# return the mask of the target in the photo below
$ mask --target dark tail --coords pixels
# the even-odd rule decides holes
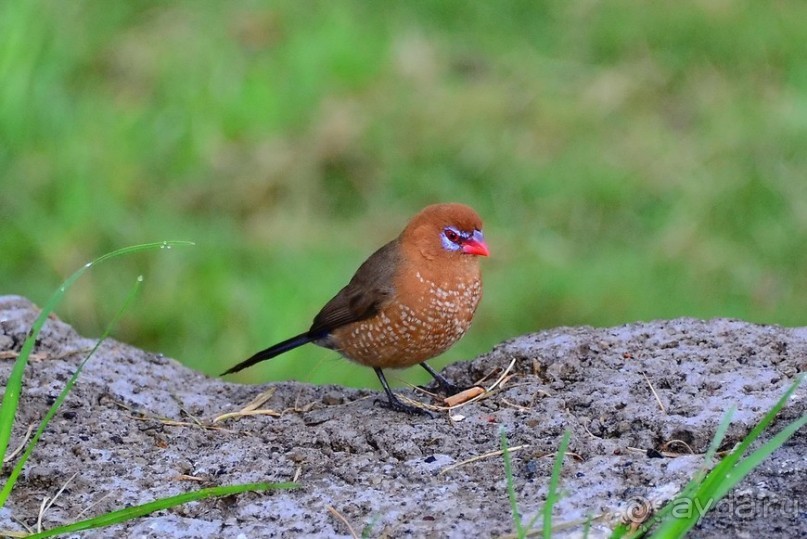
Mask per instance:
[[[311,336],[306,332],[276,344],[255,354],[248,359],[238,364],[224,372],[221,376],[237,372],[254,365],[262,361],[270,359],[276,356],[317,339]]]

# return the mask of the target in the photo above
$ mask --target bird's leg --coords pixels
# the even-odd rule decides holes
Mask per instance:
[[[381,369],[377,367],[373,368],[380,381],[385,392],[386,392],[388,399],[388,404],[386,404],[390,409],[414,415],[419,414],[432,416],[427,410],[402,403],[393,393]]]
[[[429,366],[426,362],[420,363],[420,364],[435,380],[442,389],[449,395],[454,395],[462,391],[463,389],[449,381],[444,377]]]

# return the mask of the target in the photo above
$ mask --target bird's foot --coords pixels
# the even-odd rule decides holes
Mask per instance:
[[[440,387],[447,396],[455,395],[470,388],[465,386],[461,386],[448,381],[444,379],[444,383],[437,383]]]
[[[429,417],[433,417],[431,413],[426,409],[415,406],[408,405],[401,402],[400,400],[392,398],[386,401],[380,399],[376,399],[374,404],[379,405],[394,411],[406,413],[410,415],[425,415]]]
[[[439,373],[432,369],[426,362],[420,364],[433,378],[443,393],[448,396],[454,395],[470,388],[471,387],[461,387],[451,382]],[[428,387],[420,386],[423,389],[428,391]]]
[[[437,391],[447,396],[454,395],[463,391],[468,388],[459,386],[448,381],[444,379],[444,384],[436,380],[436,387],[432,384],[417,386],[421,389],[427,392],[433,392]]]

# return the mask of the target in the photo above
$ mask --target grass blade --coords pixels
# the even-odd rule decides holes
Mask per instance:
[[[805,375],[803,373],[797,376],[795,380],[773,407],[741,442],[737,448],[724,459],[732,462],[732,466],[740,459],[747,450],[750,445],[756,441],[765,429],[772,423],[774,419],[785,405],[791,396],[803,381]]]
[[[551,537],[552,527],[551,521],[553,508],[559,498],[557,491],[564,458],[567,451],[571,434],[569,430],[565,431],[558,449],[554,462],[552,475],[550,479],[546,501],[542,512],[537,514],[524,526],[521,521],[521,516],[517,501],[512,470],[512,462],[509,450],[509,444],[504,429],[502,429],[500,443],[504,461],[507,489],[517,537],[521,539],[527,537],[540,515],[543,515],[543,536],[547,539]]]
[[[766,458],[785,443],[790,437],[807,424],[807,415],[805,415],[790,424],[745,459],[736,465],[732,471],[731,477],[720,483],[715,493],[715,497],[718,499],[722,498],[737,483],[763,462]]]
[[[557,452],[553,467],[553,469],[546,500],[543,511],[543,535],[545,539],[550,539],[552,534],[552,513],[554,506],[560,498],[557,491],[564,458],[567,451],[570,440],[570,431],[566,429]],[[538,516],[537,513],[527,526],[527,531],[531,528]]]
[[[802,373],[794,382],[772,408],[742,441],[734,451],[729,454],[701,481],[692,483],[667,506],[675,508],[685,508],[684,514],[677,515],[673,513],[663,520],[661,525],[653,535],[654,538],[674,538],[683,537],[697,522],[703,515],[776,449],[782,445],[800,428],[807,424],[807,416],[803,416],[786,427],[744,460],[740,461],[747,449],[763,432],[770,424],[805,377]]]
[[[724,414],[716,430],[705,456],[704,462],[702,467],[696,475],[702,477],[708,473],[708,469],[714,464],[714,458],[728,431],[734,414],[736,410],[736,406],[732,405]]]
[[[631,536],[637,535],[641,531],[646,531],[665,520],[678,506],[676,500],[687,500],[687,503],[693,500],[696,491],[703,480],[707,476],[710,466],[712,466],[714,461],[714,457],[723,441],[730,425],[736,408],[732,405],[724,414],[716,430],[705,455],[703,465],[697,470],[692,478],[684,487],[673,500],[666,504],[649,519],[640,526],[636,533],[632,533]],[[616,539],[616,537],[612,535],[612,539]],[[627,533],[627,527],[624,532]]]
[[[502,428],[500,432],[500,443],[504,464],[508,496],[517,536],[520,539],[527,535],[522,524],[520,512],[518,506],[512,469],[512,461],[509,449],[509,445],[505,430]]]
[[[70,524],[58,527],[28,536],[28,539],[42,539],[59,535],[114,525],[147,515],[156,511],[162,510],[193,501],[197,501],[216,496],[228,496],[250,491],[256,492],[270,490],[297,488],[297,483],[252,483],[246,484],[212,487],[160,499],[140,505],[119,510]]]
[[[807,417],[802,417],[789,425],[746,459],[739,461],[747,449],[762,433],[770,424],[806,376],[801,373],[778,401],[740,443],[737,448],[725,457],[707,474],[706,470],[723,440],[730,424],[734,407],[725,414],[705,455],[704,468],[698,471],[693,478],[674,499],[669,502],[649,520],[636,530],[630,530],[626,524],[620,524],[614,530],[610,538],[617,539],[625,536],[636,537],[645,533],[654,526],[660,524],[651,537],[658,539],[666,539],[683,537],[697,521],[740,481],[800,428],[807,424]]]
[[[65,280],[59,288],[52,294],[36,319],[29,334],[24,342],[19,355],[13,366],[12,371],[7,381],[0,410],[0,456],[5,456],[8,445],[19,400],[23,377],[26,364],[38,336],[50,313],[54,311],[68,289],[90,268],[106,260],[140,251],[157,248],[169,248],[176,246],[195,245],[191,242],[183,241],[163,241],[153,243],[143,244],[122,248],[103,255],[82,267]]]
[[[10,494],[25,464],[35,448],[40,438],[64,401],[78,378],[86,363],[94,354],[109,335],[114,327],[131,304],[138,292],[142,283],[142,276],[140,276],[127,297],[124,303],[106,327],[103,333],[94,346],[87,355],[79,364],[71,377],[67,382],[42,420],[36,432],[27,445],[25,450],[18,460],[0,492],[0,507],[4,506],[5,502]]]

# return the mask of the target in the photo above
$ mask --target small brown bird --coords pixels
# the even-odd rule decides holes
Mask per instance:
[[[374,369],[388,397],[388,406],[394,410],[417,413],[422,410],[401,403],[393,394],[382,371],[386,368],[403,368],[419,364],[448,392],[457,388],[424,362],[442,353],[460,339],[469,327],[481,296],[479,257],[490,255],[482,231],[482,221],[475,211],[466,205],[449,203],[428,206],[412,218],[401,234],[371,255],[358,269],[348,284],[333,297],[316,316],[309,330],[261,351],[222,374],[236,372],[310,342],[336,351],[346,358]]]

